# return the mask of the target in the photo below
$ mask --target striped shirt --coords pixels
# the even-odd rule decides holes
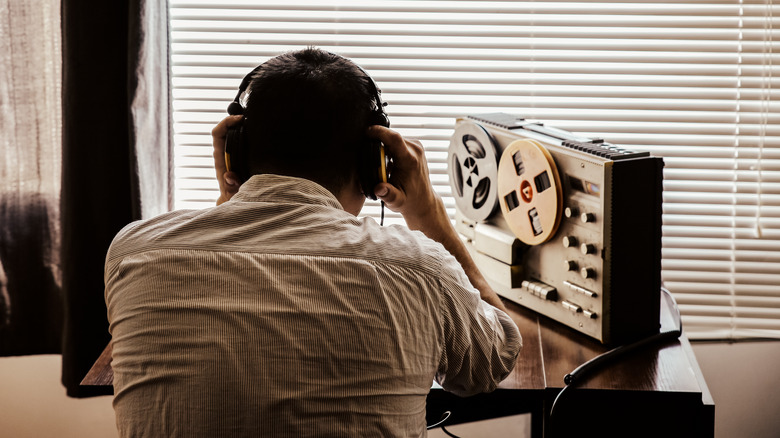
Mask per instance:
[[[434,378],[446,389],[464,396],[492,390],[514,367],[521,342],[517,328],[506,314],[482,301],[456,260],[439,244],[403,226],[380,227],[373,219],[360,219],[346,212],[331,192],[308,180],[271,175],[253,176],[230,201],[211,209],[173,212],[128,225],[115,238],[106,257],[105,294],[113,343],[114,405],[120,436],[210,437],[237,436],[426,436],[425,401]]]

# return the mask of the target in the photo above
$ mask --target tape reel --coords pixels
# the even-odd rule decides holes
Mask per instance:
[[[503,215],[512,231],[518,239],[529,245],[538,245],[550,239],[555,233],[561,220],[563,193],[559,175],[552,156],[540,143],[530,139],[521,139],[510,143],[504,151],[498,166],[498,199]]]
[[[466,121],[458,125],[450,141],[448,152],[448,172],[451,189],[457,207],[465,217],[478,222],[486,219],[492,215],[498,202],[497,195],[497,177],[498,159],[497,146],[492,136],[479,124],[470,121]]]

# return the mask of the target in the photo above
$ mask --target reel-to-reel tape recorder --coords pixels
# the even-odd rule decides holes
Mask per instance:
[[[645,152],[629,151],[606,142],[577,136],[569,132],[501,113],[458,118],[448,151],[448,172],[456,207],[456,227],[481,271],[498,294],[607,344],[620,344],[659,332],[661,238],[662,159]]]

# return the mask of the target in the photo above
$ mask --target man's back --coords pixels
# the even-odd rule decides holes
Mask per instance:
[[[214,209],[166,215],[143,224],[134,224],[119,235],[108,255],[106,267],[106,297],[113,341],[117,422],[122,436],[310,436],[345,435],[424,436],[425,398],[436,372],[446,388],[467,393],[491,390],[511,369],[518,349],[504,346],[520,343],[506,315],[481,302],[451,256],[437,244],[401,227],[380,227],[372,221],[361,221],[344,211],[330,193],[310,181],[269,175],[248,180],[232,201]]]

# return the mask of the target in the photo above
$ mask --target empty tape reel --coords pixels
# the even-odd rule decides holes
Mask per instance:
[[[496,143],[490,134],[479,124],[469,121],[465,121],[458,125],[451,139],[448,154],[448,173],[453,196],[459,209],[464,216],[475,221],[483,221],[492,215],[498,201],[496,193],[498,158]]]
[[[562,188],[556,166],[550,153],[538,142],[528,139],[511,142],[504,151],[498,166],[498,200],[504,217],[515,236],[523,242],[530,245],[537,245],[546,241],[554,235],[560,223],[563,198]]]

